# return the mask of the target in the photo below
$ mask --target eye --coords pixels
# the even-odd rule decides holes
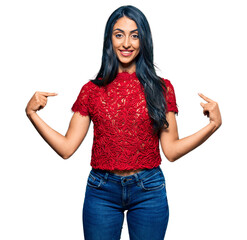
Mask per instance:
[[[139,37],[139,35],[137,34],[133,34],[132,36],[134,39],[138,39]]]
[[[123,36],[121,35],[123,34],[119,33],[114,36],[117,38],[121,38]]]

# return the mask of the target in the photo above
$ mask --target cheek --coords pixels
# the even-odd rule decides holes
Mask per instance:
[[[120,41],[116,40],[117,39],[112,39],[112,42],[113,48],[118,48],[120,44]]]
[[[135,42],[133,45],[134,48],[139,51],[140,47],[140,46],[139,42]]]

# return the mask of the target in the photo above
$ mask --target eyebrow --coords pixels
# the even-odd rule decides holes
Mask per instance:
[[[117,30],[122,31],[120,32],[125,32],[121,29],[117,28],[118,29],[113,30],[113,32]],[[131,33],[139,30],[137,29],[133,30],[129,32]]]

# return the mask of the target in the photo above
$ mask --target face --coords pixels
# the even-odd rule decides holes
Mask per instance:
[[[124,17],[118,19],[113,28],[112,39],[113,48],[115,53],[116,54],[119,61],[119,71],[135,71],[135,59],[138,54],[139,54],[140,48],[137,25],[136,25],[135,21],[132,20],[124,16]]]

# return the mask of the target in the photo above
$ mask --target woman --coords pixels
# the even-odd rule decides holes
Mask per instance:
[[[35,127],[44,139],[62,158],[67,159],[74,153],[86,136],[91,120],[94,124],[94,141],[92,149],[91,170],[88,177],[83,209],[83,219],[84,235],[86,240],[108,239],[120,239],[125,210],[127,210],[127,220],[130,240],[159,240],[164,239],[169,215],[164,176],[160,167],[161,159],[159,148],[159,139],[163,152],[168,160],[173,162],[189,152],[201,144],[221,126],[221,116],[217,103],[203,95],[199,94],[207,103],[201,103],[203,113],[209,117],[210,121],[208,125],[189,137],[179,139],[175,114],[178,113],[174,88],[169,80],[160,78],[156,74],[153,62],[153,47],[151,33],[147,19],[140,10],[132,6],[122,6],[113,12],[107,22],[105,30],[102,63],[100,70],[95,79],[88,82],[83,86],[72,108],[74,112],[65,137],[51,128],[38,116],[37,111],[45,107],[48,97],[57,95],[54,93],[36,92],[27,105],[26,110],[27,115]]]

